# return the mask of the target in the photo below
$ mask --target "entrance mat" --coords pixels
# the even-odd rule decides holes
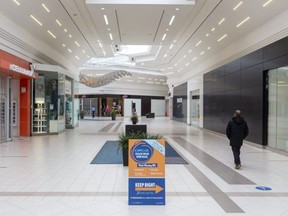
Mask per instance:
[[[90,164],[122,164],[123,162],[122,155],[122,151],[118,146],[118,142],[116,141],[106,141],[105,143],[98,153],[95,157]],[[173,148],[170,144],[166,142],[165,148],[166,160],[166,164],[188,164]]]

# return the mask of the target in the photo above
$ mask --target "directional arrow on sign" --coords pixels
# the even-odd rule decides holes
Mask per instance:
[[[164,189],[158,185],[156,185],[156,186],[151,188],[143,187],[136,187],[135,190],[138,191],[155,191],[156,194],[162,191]]]

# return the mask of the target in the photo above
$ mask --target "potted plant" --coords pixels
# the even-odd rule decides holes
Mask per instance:
[[[116,120],[116,118],[117,110],[113,108],[110,113],[110,115],[112,119],[112,120]]]
[[[86,113],[86,111],[84,110],[80,110],[79,115],[80,113],[80,118],[83,119],[84,119],[84,117]]]
[[[134,125],[138,123],[138,118],[137,114],[133,114],[130,119],[131,119],[132,123],[133,125],[134,123]]]
[[[144,133],[140,131],[135,132],[137,133],[127,133],[123,132],[118,135],[118,145],[119,149],[122,149],[123,157],[123,166],[128,166],[128,153],[129,143],[129,139],[141,139],[139,140],[146,139],[161,139],[162,137],[161,135],[157,134],[152,134]]]

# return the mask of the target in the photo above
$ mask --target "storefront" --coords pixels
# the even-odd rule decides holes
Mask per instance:
[[[11,141],[13,137],[22,136],[30,136],[31,126],[30,128],[31,122],[30,106],[31,102],[31,80],[35,78],[35,74],[32,67],[30,70],[31,63],[17,57],[2,50],[0,50],[0,119],[0,143],[8,141]]]
[[[64,70],[58,66],[48,65],[36,65],[36,72],[38,73],[38,77],[35,81],[33,85],[32,91],[33,95],[33,116],[32,116],[33,126],[32,135],[46,134],[50,134],[63,132],[67,128],[74,128],[75,124],[74,117],[74,101],[73,82],[73,78],[66,75]]]

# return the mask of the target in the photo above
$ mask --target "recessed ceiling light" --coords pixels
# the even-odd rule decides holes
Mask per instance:
[[[172,25],[175,18],[175,15],[173,15],[170,20],[169,25],[170,27]]]
[[[56,37],[50,30],[46,31],[54,38],[56,39]]]
[[[151,84],[155,83],[151,81],[146,81],[146,83]]]
[[[201,40],[195,45],[198,46],[203,42]]]
[[[160,82],[155,82],[155,84],[160,84]]]
[[[136,77],[139,79],[147,79],[144,77]]]
[[[272,0],[268,0],[267,2],[262,5],[262,7],[265,7],[272,2]]]
[[[167,52],[164,56],[165,59],[167,56]]]
[[[64,44],[61,45],[64,47],[66,47],[66,45]]]
[[[101,10],[105,10],[105,8],[101,8]]]
[[[103,48],[102,44],[100,42],[98,43],[101,48]]]
[[[103,53],[105,57],[106,53],[103,49]]]
[[[207,49],[208,50],[212,49],[211,48],[210,45]]]
[[[76,41],[75,40],[75,44],[79,47],[80,47],[79,43]]]
[[[185,64],[186,67],[189,66],[190,63],[189,62]]]
[[[31,18],[41,26],[44,25],[32,15],[30,15]]]
[[[209,33],[207,33],[206,36],[207,38],[209,35]]]
[[[17,0],[13,0],[13,2],[19,6],[20,6],[20,4]]]
[[[168,27],[166,30],[167,31],[169,31]]]
[[[79,60],[80,59],[76,54],[75,58]]]
[[[162,41],[165,40],[166,36],[166,33],[165,33],[162,38]]]
[[[130,79],[128,80],[126,81],[128,82],[132,82],[134,81]]]
[[[198,58],[196,57],[195,57],[191,60],[194,61]]]
[[[192,51],[192,49],[190,49],[189,52],[190,54]]]
[[[113,38],[112,33],[109,33],[110,39],[113,40]]]
[[[72,53],[72,50],[70,49],[66,49],[71,53]]]
[[[203,51],[199,54],[202,55],[206,52]]]
[[[73,35],[69,34],[69,37],[72,38],[72,36]]]
[[[175,67],[179,64],[177,63],[173,65],[175,66]]]
[[[88,54],[87,56],[88,60],[90,57]]]
[[[243,1],[241,1],[233,8],[233,12],[234,11],[238,9],[241,4],[242,6]]]
[[[49,13],[50,11],[44,3],[42,3],[42,7]]]
[[[219,42],[228,36],[227,35],[226,33],[225,35],[224,35],[220,38],[218,39],[218,43]]]
[[[243,24],[251,18],[249,17],[246,18],[242,21],[236,26],[237,28],[241,26]]]
[[[172,73],[174,72],[170,72],[166,73],[166,75],[174,74]]]
[[[108,28],[107,30],[110,31],[112,29]]]
[[[104,18],[106,25],[109,25],[108,19],[106,15],[104,15]]]
[[[56,23],[60,26],[62,26],[62,25],[59,20],[56,19]]]
[[[225,18],[221,18],[223,19],[219,21],[218,24],[219,25],[221,25],[225,20]]]
[[[67,29],[63,29],[65,30],[63,31],[67,33],[69,31]]]
[[[215,27],[214,27],[211,29],[212,33],[215,29]]]
[[[84,50],[81,51],[85,54],[87,52]]]
[[[173,44],[171,44],[169,48],[170,49],[174,48],[173,47]]]
[[[180,10],[178,9],[180,8],[176,8],[176,11]]]
[[[183,58],[186,58],[187,56],[188,55],[184,55]]]

